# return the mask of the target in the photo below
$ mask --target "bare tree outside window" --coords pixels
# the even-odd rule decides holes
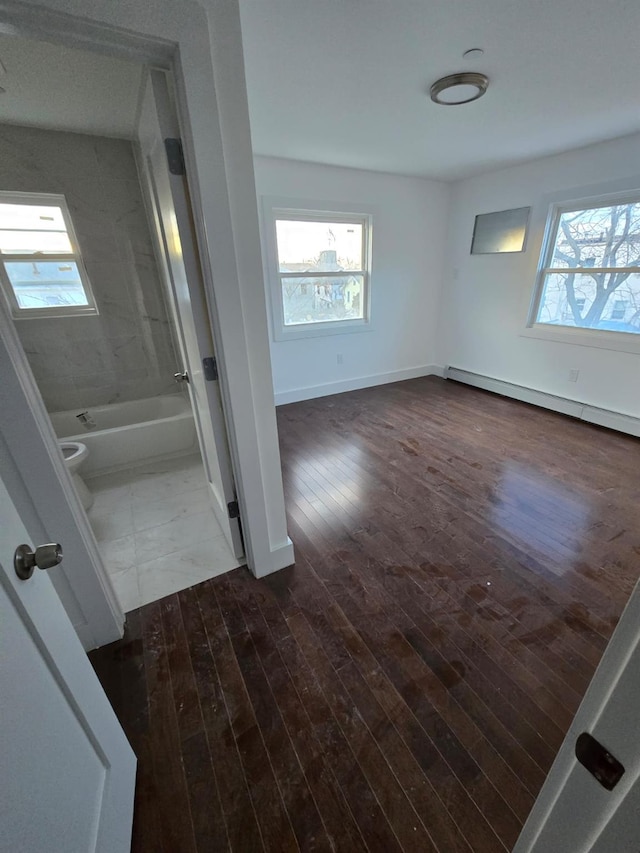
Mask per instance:
[[[536,319],[538,323],[640,334],[640,202],[614,204],[604,204],[599,207],[557,211],[555,225],[539,280],[540,296]]]

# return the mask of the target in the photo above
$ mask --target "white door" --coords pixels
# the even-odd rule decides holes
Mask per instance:
[[[640,582],[632,594],[526,824],[514,849],[514,853],[638,853],[640,849]],[[625,772],[612,789],[608,790],[576,759],[576,740],[584,732],[593,736],[609,755],[621,763]],[[612,766],[605,755],[603,779]]]
[[[22,521],[0,479],[0,852],[5,853],[89,853],[125,853],[130,850],[136,761],[132,751],[46,572],[36,568],[30,580],[19,580],[12,565],[16,546],[31,543]]]
[[[32,374],[5,300],[0,299],[0,467],[5,477],[11,476],[18,484],[15,489],[6,481],[28,530],[42,542],[58,536],[65,539],[66,556],[61,566],[52,571],[52,579],[57,592],[85,648],[92,649],[120,639],[124,617],[105,570],[88,520],[64,463],[47,411]]]
[[[205,376],[202,360],[214,357],[214,348],[196,240],[192,223],[189,195],[184,175],[170,173],[165,145],[167,139],[179,141],[178,123],[169,94],[166,77],[162,72],[152,70],[149,74],[142,104],[138,134],[142,152],[142,166],[153,210],[162,263],[172,301],[183,363],[179,368],[180,373],[184,367],[188,377],[188,389],[194,414],[199,442],[216,517],[235,556],[241,558],[244,552],[239,519],[230,517],[229,506],[237,499],[218,380]]]

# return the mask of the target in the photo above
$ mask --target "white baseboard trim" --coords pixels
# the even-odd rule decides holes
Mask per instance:
[[[294,548],[291,538],[287,537],[287,543],[270,551],[266,558],[255,561],[256,565],[250,569],[256,578],[261,578],[294,564],[295,561]]]
[[[548,409],[592,423],[635,436],[640,437],[640,418],[593,406],[583,402],[547,393],[539,390],[453,367],[444,368],[445,378],[491,391],[498,394]]]
[[[280,392],[275,394],[275,404],[278,406],[345,392],[431,375],[444,376],[444,368],[438,365],[433,364],[361,377]]]

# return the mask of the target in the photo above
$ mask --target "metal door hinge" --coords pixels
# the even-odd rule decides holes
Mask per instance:
[[[624,766],[591,735],[587,733],[581,733],[577,739],[575,747],[576,758],[595,778],[605,789],[611,791],[618,783],[625,771]]]
[[[185,175],[186,173],[183,149],[181,139],[177,138],[165,138],[164,143],[167,157],[168,167],[171,174],[178,175]]]
[[[218,371],[216,357],[207,357],[202,360],[204,375],[206,381],[217,381],[219,376]]]
[[[230,519],[235,519],[240,517],[240,513],[238,501],[235,500],[227,504],[228,514]]]

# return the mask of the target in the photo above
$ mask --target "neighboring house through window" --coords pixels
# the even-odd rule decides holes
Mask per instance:
[[[369,318],[371,215],[270,207],[267,213],[269,217],[269,259],[274,327],[276,340],[367,329]]]
[[[15,318],[62,316],[96,314],[97,310],[65,199],[62,195],[0,192],[0,281]]]
[[[597,333],[640,334],[640,193],[634,198],[608,197],[586,205],[556,205],[551,210],[546,244],[543,248],[530,324],[546,326],[562,326],[593,331]]]

